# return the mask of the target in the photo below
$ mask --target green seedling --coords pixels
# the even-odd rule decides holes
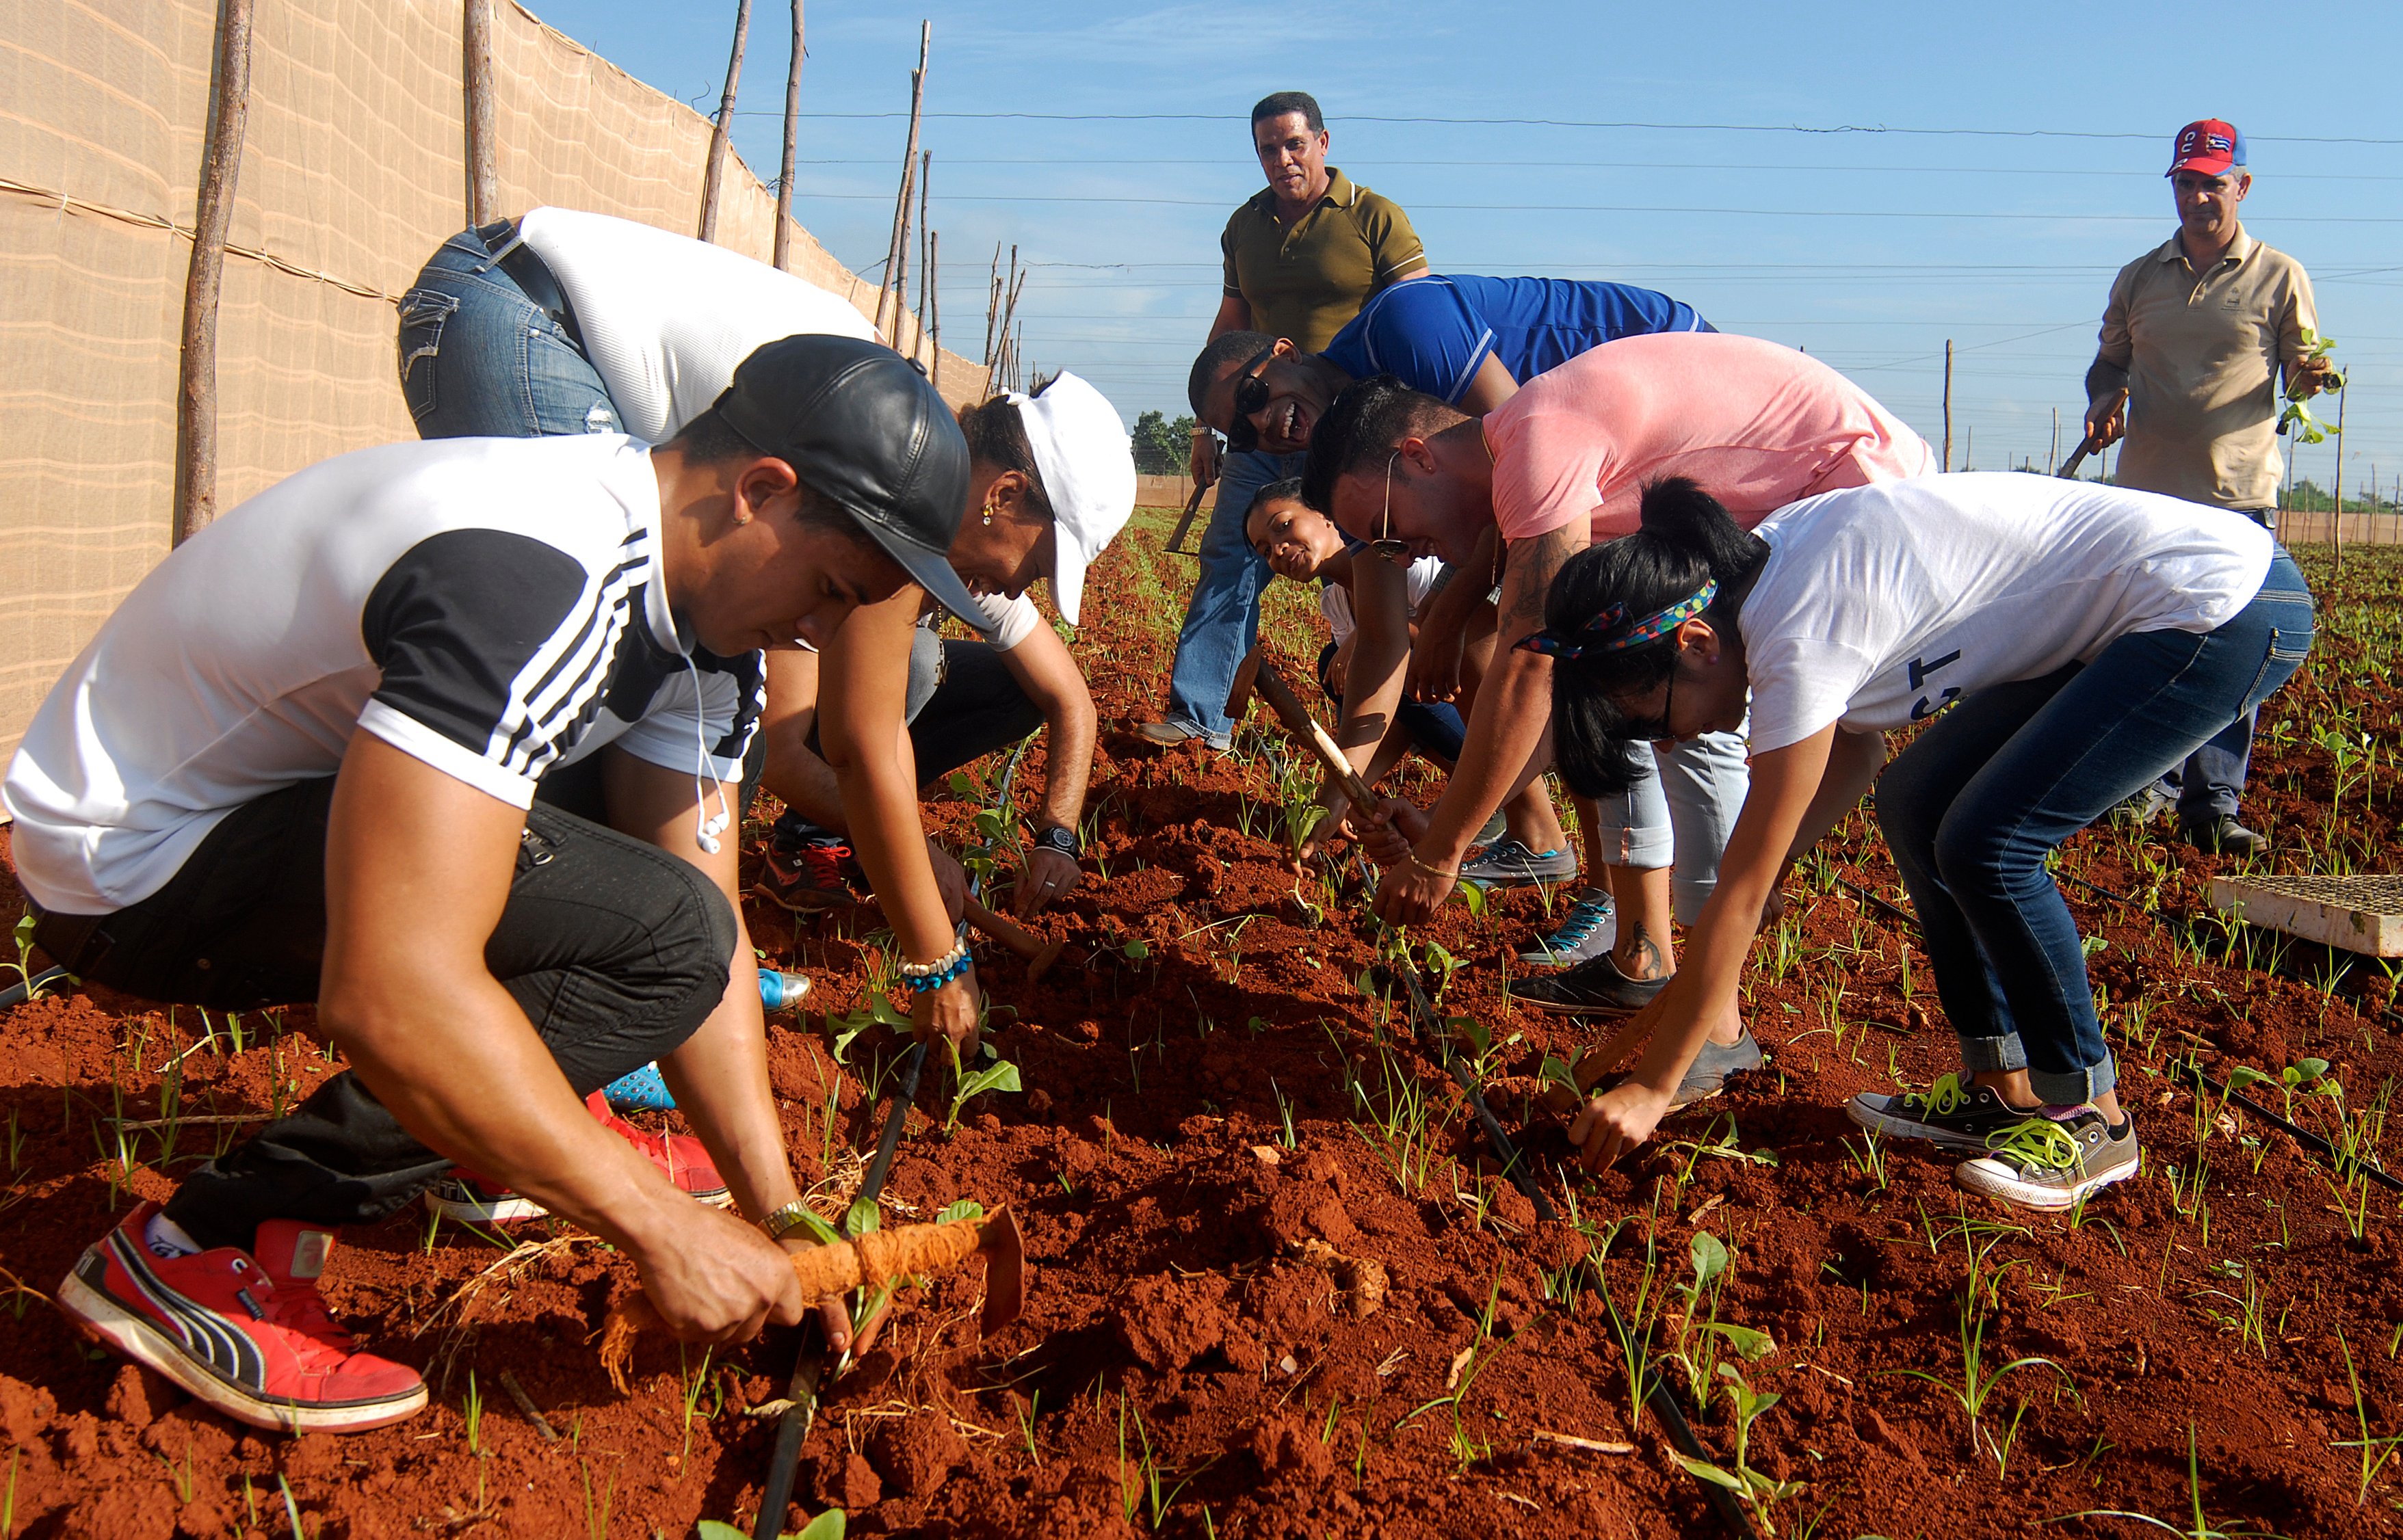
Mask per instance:
[[[1718,1303],[1732,1263],[1732,1255],[1716,1234],[1698,1230],[1689,1242],[1691,1282],[1672,1284],[1672,1289],[1685,1303],[1674,1345],[1667,1354],[1685,1368],[1696,1410],[1706,1410],[1721,1345],[1731,1349],[1747,1362],[1757,1362],[1775,1349],[1769,1333],[1716,1320]],[[1708,1303],[1706,1319],[1697,1320]]]
[[[2359,1435],[2358,1439],[2336,1442],[2331,1448],[2352,1448],[2359,1450],[2360,1477],[2356,1501],[2358,1506],[2366,1503],[2370,1486],[2382,1469],[2403,1450],[2403,1429],[2381,1438],[2371,1435],[2368,1404],[2356,1367],[2340,1325],[2336,1331],[2347,1370]]]
[[[279,1473],[277,1480],[291,1534],[295,1540],[308,1540],[308,1534],[302,1524],[295,1495],[286,1478]]]
[[[467,1389],[461,1407],[466,1444],[470,1454],[479,1456],[484,1452],[480,1439],[480,1427],[484,1403],[472,1368],[468,1372]]]
[[[2243,1526],[2225,1530],[2215,1527],[2205,1516],[2200,1477],[2196,1433],[2190,1421],[2188,1443],[2188,1468],[2191,1528],[2176,1526],[2143,1513],[2127,1510],[2088,1510],[2049,1519],[2049,1523],[2109,1517],[2132,1520],[2188,1540],[2285,1540],[2273,1533]]]
[[[2278,433],[2291,436],[2298,444],[2315,446],[2326,441],[2329,430],[2313,414],[2292,384],[2284,392],[2286,404],[2277,423]],[[2304,350],[2302,362],[2325,359],[2336,345],[2335,340],[2306,327],[2300,329],[2299,340]],[[2346,382],[2342,373],[2331,372],[2321,391],[2326,395],[2343,391]]]
[[[1732,1471],[1673,1451],[1671,1456],[1690,1475],[1731,1491],[1750,1512],[1761,1534],[1773,1538],[1777,1534],[1772,1513],[1777,1505],[1804,1491],[1807,1483],[1792,1480],[1781,1481],[1752,1467],[1748,1462],[1749,1439],[1756,1420],[1782,1399],[1777,1392],[1755,1392],[1732,1365],[1720,1365],[1717,1372],[1729,1382],[1726,1393],[1735,1404],[1736,1441]]]
[[[955,1046],[951,1048],[954,1088],[944,1127],[947,1133],[956,1131],[966,1102],[987,1091],[1019,1092],[1021,1089],[1020,1071],[1012,1061],[1001,1061],[971,1073],[963,1074]]]
[[[35,917],[29,909],[15,924],[12,935],[18,960],[13,964],[0,964],[0,967],[18,972],[21,983],[28,987],[27,1000],[40,999],[49,992],[48,986],[33,988],[35,974],[30,966]]]
[[[1980,1247],[1970,1239],[1968,1220],[1960,1227],[1967,1263],[1964,1291],[1956,1311],[1961,1368],[1958,1384],[1926,1371],[1914,1369],[1884,1371],[1923,1380],[1946,1392],[1963,1408],[1967,1420],[1973,1451],[1978,1446],[1984,1406],[2003,1380],[2019,1369],[2036,1367],[2049,1368],[2075,1391],[2070,1376],[2051,1360],[2036,1356],[2021,1357],[1991,1370],[1985,1367],[1984,1339],[1994,1297],[2013,1262],[1991,1273],[1986,1267],[1988,1256],[2005,1237],[1994,1234]]]

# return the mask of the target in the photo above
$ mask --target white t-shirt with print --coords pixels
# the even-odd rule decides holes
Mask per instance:
[[[1322,612],[1330,626],[1333,640],[1340,644],[1349,637],[1356,624],[1348,587],[1328,580],[1322,583],[1320,601]],[[1429,556],[1415,560],[1406,572],[1406,591],[1410,617],[1415,618],[1421,606],[1440,576],[1444,564],[1439,558]],[[1355,551],[1355,561],[1376,559]]]
[[[736,367],[760,345],[790,335],[823,334],[877,340],[873,326],[844,298],[738,252],[628,220],[574,210],[542,206],[527,213],[519,223],[522,242],[552,271],[573,308],[588,357],[601,375],[624,432],[648,443],[665,442],[727,389]]]
[[[2249,519],[2165,496],[2021,473],[1978,473],[1896,479],[1822,494],[1779,509],[1755,531],[1773,550],[1739,617],[1752,694],[1750,744],[1756,754],[1788,746],[1833,723],[1856,733],[1903,727],[1989,686],[2045,676],[2073,662],[2089,661],[2118,637],[2149,630],[2208,633],[2241,611],[2258,593],[2275,550],[2271,535]]]

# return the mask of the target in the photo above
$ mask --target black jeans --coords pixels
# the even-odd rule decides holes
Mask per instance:
[[[983,641],[947,640],[913,646],[908,715],[918,784],[922,791],[951,771],[1023,739],[1044,725],[1043,715],[1009,671],[1001,652]],[[787,809],[777,820],[774,836],[786,850],[817,833],[816,826]],[[755,734],[752,756],[746,763],[744,788],[756,785],[765,757],[764,741]],[[812,753],[822,753],[814,727],[806,742]]]
[[[731,906],[696,867],[663,851],[540,800],[529,811],[509,895],[485,953],[486,965],[521,1006],[579,1097],[682,1045],[724,995],[736,933]],[[326,928],[324,878],[326,821],[334,783],[330,777],[304,782],[234,810],[212,831],[166,887],[146,900],[96,920],[40,914],[36,941],[80,976],[151,1001],[241,1011],[317,998]],[[165,1206],[168,1214],[204,1247],[251,1244],[260,1222],[282,1217],[334,1226],[386,1217],[448,1171],[451,1162],[411,1137],[352,1072],[331,1077],[288,1115],[192,1174]]]

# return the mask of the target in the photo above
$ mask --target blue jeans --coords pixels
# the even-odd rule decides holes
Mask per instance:
[[[1749,791],[1749,769],[1744,734],[1741,731],[1701,735],[1668,747],[1636,742],[1627,745],[1629,767],[1637,778],[1624,795],[1595,799],[1594,847],[1607,865],[1647,869],[1671,867],[1674,919],[1693,925],[1715,888],[1726,844]],[[1600,873],[1588,873],[1587,881],[1600,885]]]
[[[2314,634],[2311,592],[2282,548],[2258,594],[2243,610],[2206,636],[2174,631],[2133,632],[2109,645],[2090,663],[1977,692],[1940,715],[1882,772],[1875,806],[1886,842],[1913,902],[1942,1004],[1960,1039],[1965,1070],[1973,1073],[2027,1069],[2034,1091],[2048,1104],[2080,1104],[2113,1088],[2117,1074],[2092,1004],[2079,934],[2045,862],[2048,853],[2256,709],[2300,666]]]
[[[472,230],[448,240],[423,270],[399,306],[397,365],[405,398],[422,437],[520,437],[621,431],[619,418],[600,374],[554,321],[499,267]]]
[[[2256,714],[2249,711],[2161,777],[2159,789],[2175,798],[2178,822],[2188,828],[2214,824],[2218,817],[2236,815],[2249,773],[2249,756],[2256,728]],[[2230,510],[2276,532],[2276,509]]]
[[[1420,702],[1404,700],[1396,713],[1396,722],[1404,731],[1411,746],[1429,756],[1442,761],[1447,768],[1456,764],[1465,745],[1465,724],[1456,707],[1448,702]],[[1322,648],[1315,672],[1322,689],[1340,710],[1342,697],[1328,686],[1329,673],[1340,644],[1330,642]]]
[[[1215,742],[1226,742],[1234,725],[1224,708],[1238,665],[1257,642],[1260,592],[1271,576],[1271,568],[1244,539],[1244,521],[1256,493],[1270,483],[1300,473],[1307,454],[1274,455],[1248,451],[1228,455],[1222,464],[1215,508],[1199,548],[1199,575],[1179,635],[1172,669],[1168,721],[1199,728]]]

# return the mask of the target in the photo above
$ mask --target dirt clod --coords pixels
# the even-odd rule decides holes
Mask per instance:
[[[868,1440],[867,1454],[875,1473],[903,1493],[921,1500],[931,1496],[941,1487],[946,1477],[969,1458],[968,1446],[940,1409],[920,1406],[902,1418],[883,1421]]]

